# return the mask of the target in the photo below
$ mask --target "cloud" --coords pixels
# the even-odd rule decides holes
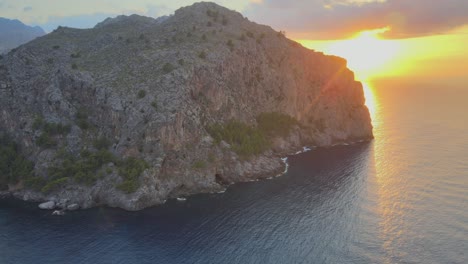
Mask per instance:
[[[265,0],[258,3],[252,3],[244,10],[244,14],[258,22],[271,25],[277,29],[286,30],[288,34],[296,38],[321,39],[338,39],[351,36],[359,31],[387,27],[392,29],[383,35],[387,38],[406,38],[443,33],[462,25],[468,24],[468,0],[462,0],[379,0],[296,0],[292,5],[290,1],[282,0]]]
[[[26,12],[32,11],[33,8],[31,6],[27,6],[23,8],[23,11]]]

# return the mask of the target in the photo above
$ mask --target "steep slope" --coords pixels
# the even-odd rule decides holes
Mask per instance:
[[[306,49],[268,27],[250,22],[240,14],[211,3],[199,3],[177,10],[173,16],[155,19],[134,15],[108,19],[91,29],[60,28],[19,48],[0,60],[0,129],[18,146],[10,164],[24,156],[34,164],[33,172],[25,173],[24,163],[2,183],[5,190],[24,200],[53,200],[78,204],[83,208],[104,204],[134,210],[164,202],[167,198],[221,190],[224,184],[275,175],[285,169],[278,155],[292,152],[305,145],[327,146],[331,144],[372,138],[372,128],[361,85],[347,68],[345,60]]]
[[[0,54],[8,51],[18,46],[34,39],[37,37],[45,35],[45,33],[43,29],[37,26],[35,27],[31,27],[24,24],[18,20],[12,20],[0,17]]]

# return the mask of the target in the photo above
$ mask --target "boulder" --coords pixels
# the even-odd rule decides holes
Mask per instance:
[[[67,206],[67,210],[72,211],[78,210],[80,206],[77,204],[71,204]]]
[[[47,210],[51,210],[55,209],[56,205],[54,201],[50,201],[46,202],[39,204],[39,208],[42,209]]]

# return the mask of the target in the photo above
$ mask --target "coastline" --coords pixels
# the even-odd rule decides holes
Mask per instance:
[[[16,193],[8,191],[4,191],[0,192],[0,199],[12,199],[32,204],[34,204],[41,209],[52,211],[54,215],[62,215],[66,211],[85,210],[98,207],[102,207],[117,208],[129,212],[142,210],[146,208],[158,206],[164,204],[169,200],[175,200],[179,202],[184,202],[191,198],[189,196],[200,194],[221,194],[226,192],[230,186],[240,183],[251,182],[258,182],[262,180],[271,180],[286,175],[290,166],[288,162],[289,157],[299,155],[307,152],[314,151],[324,148],[332,148],[338,146],[350,146],[361,143],[371,142],[373,138],[369,139],[362,139],[354,141],[346,141],[324,146],[317,146],[313,145],[309,146],[303,146],[300,150],[296,151],[285,152],[280,154],[275,154],[272,158],[281,161],[282,165],[279,172],[276,170],[266,173],[258,174],[248,178],[219,185],[221,187],[210,190],[197,192],[191,192],[175,196],[170,196],[158,203],[153,204],[137,210],[130,210],[117,206],[112,206],[108,204],[95,204],[91,206],[84,206],[81,204],[69,203],[68,199],[53,198],[51,199],[24,199],[26,193],[22,192]],[[42,205],[53,202],[54,204],[53,208],[42,208]],[[67,209],[67,207],[72,205],[72,209]]]

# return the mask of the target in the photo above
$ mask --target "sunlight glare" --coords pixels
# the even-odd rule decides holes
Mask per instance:
[[[326,48],[326,53],[338,55],[347,59],[349,68],[355,71],[357,78],[362,81],[367,79],[374,74],[389,69],[385,69],[390,61],[395,57],[399,50],[399,46],[398,42],[389,40],[383,40],[379,38],[379,35],[391,29],[387,27],[379,29],[360,32],[353,38],[335,43]]]

